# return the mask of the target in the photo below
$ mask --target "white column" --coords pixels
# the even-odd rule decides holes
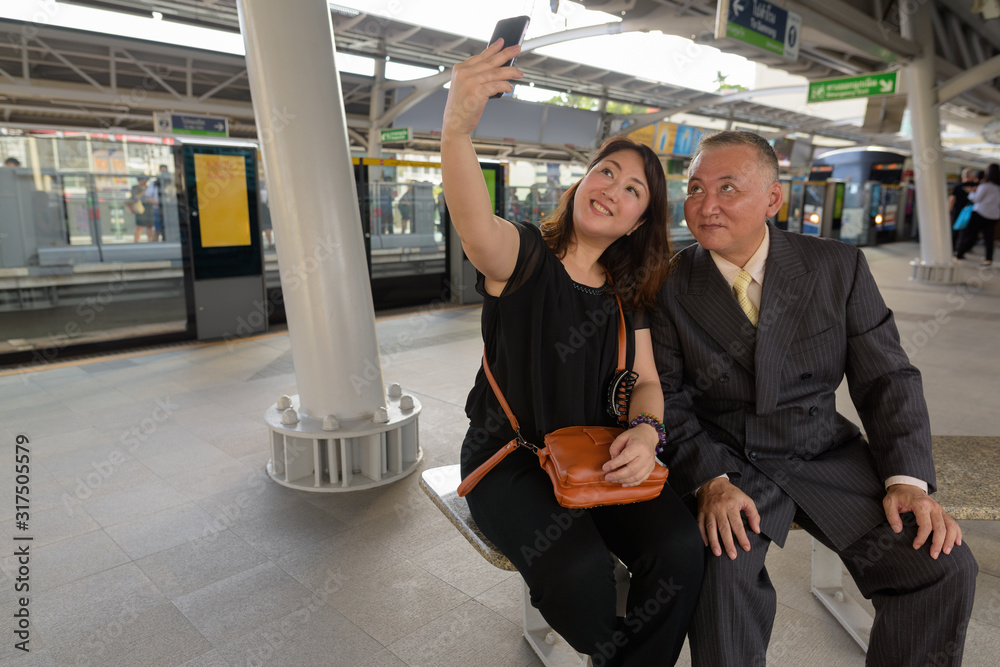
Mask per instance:
[[[368,417],[386,403],[362,231],[329,8],[325,0],[240,0],[238,4],[241,30],[246,44],[248,76],[265,166],[286,312],[302,414],[320,419],[331,414],[340,421]]]
[[[911,277],[932,282],[951,282],[954,271],[951,265],[951,238],[947,204],[946,181],[940,137],[940,120],[935,92],[937,86],[933,26],[930,14],[930,2],[900,4],[900,20],[902,37],[922,46],[921,53],[903,69],[912,124],[912,139],[916,202],[918,211],[921,252],[920,262],[914,262]]]
[[[252,98],[267,177],[280,274],[299,394],[293,397],[283,396],[265,413],[271,457],[266,470],[273,480],[288,487],[321,492],[351,491],[391,483],[415,471],[423,458],[418,436],[419,401],[394,384],[385,392],[358,201],[335,51],[331,16],[326,0],[239,0],[238,8]]]

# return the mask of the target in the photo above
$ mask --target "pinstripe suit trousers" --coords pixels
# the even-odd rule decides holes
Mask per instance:
[[[897,536],[885,521],[845,549],[837,549],[803,512],[796,511],[795,521],[840,556],[865,597],[871,599],[876,609],[866,662],[869,667],[944,667],[961,665],[967,623],[972,610],[978,567],[967,544],[955,547],[950,555],[941,554],[936,561],[929,556],[930,539],[917,551],[911,547],[918,530],[912,514],[903,515],[905,529]],[[753,533],[747,528],[752,550],[739,553],[734,562],[725,555],[717,557],[708,552],[704,583],[690,633],[692,660],[694,667],[764,667],[776,609],[776,595],[763,563],[771,540]]]

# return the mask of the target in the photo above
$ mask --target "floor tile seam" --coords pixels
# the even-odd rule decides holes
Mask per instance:
[[[156,608],[167,604],[171,605],[191,627],[198,635],[202,637],[211,648],[200,655],[203,655],[215,647],[174,604],[170,599],[165,597],[163,601],[135,612],[137,616]],[[59,640],[55,644],[45,643],[44,647],[49,650],[51,655],[52,650],[62,646],[80,642],[81,640],[89,637],[93,637],[96,631],[87,631]],[[111,622],[115,622],[119,619],[115,619]],[[76,664],[80,664],[78,659]],[[195,658],[189,658],[189,661]],[[232,667],[231,663],[227,663]]]
[[[220,657],[232,667],[237,667],[227,660],[221,655],[223,647],[232,644],[242,643],[244,639],[252,636],[257,635],[275,649],[280,650],[280,647],[275,646],[265,634],[261,632],[265,626],[275,622],[279,622],[300,610],[296,609],[287,614],[271,620],[256,628],[233,639],[221,639],[219,644],[213,643],[210,639],[206,638],[210,645],[216,650],[220,652]],[[355,629],[378,646],[375,652],[388,648],[373,637],[349,618],[332,606],[324,601],[321,606],[325,607],[341,618],[345,622],[351,625]],[[239,663],[240,667],[245,663]]]
[[[383,644],[376,639],[375,641],[393,653],[396,657],[405,662],[402,658],[395,653],[390,647],[422,631],[437,620],[453,612],[470,601],[476,602],[492,613],[500,617],[500,614],[491,610],[461,591],[455,588],[446,582],[441,582],[453,589],[465,598],[450,608],[434,616],[422,617],[420,626],[402,637],[397,638],[388,645]],[[349,621],[352,618],[341,612]],[[442,581],[433,575],[429,575],[440,581]]]
[[[112,523],[104,524],[89,512],[87,513],[100,525],[102,529],[113,528],[131,522],[135,521],[144,517],[145,513],[130,517],[121,521],[116,520]],[[156,510],[156,513],[176,508],[182,505],[193,501],[186,497],[182,497],[179,501],[166,506],[160,507]],[[113,492],[105,495],[111,495],[114,493],[127,493],[137,487]],[[172,486],[171,490],[177,491]],[[107,496],[100,496],[101,499]],[[178,495],[183,495],[178,491]]]
[[[121,562],[116,563],[95,571],[75,577],[73,579],[65,581],[56,586],[49,588],[42,588],[37,590],[35,594],[47,594],[52,593],[65,586],[79,583],[87,579],[104,574],[119,567],[130,564],[134,564],[134,560],[121,547],[118,543],[113,541],[115,548],[122,552],[125,559]]]
[[[464,412],[465,406],[466,408],[465,402],[460,403],[447,399],[438,397],[430,394],[430,393],[418,390],[407,389],[405,390],[419,398],[424,397],[429,398],[444,404],[462,409]]]
[[[461,607],[471,602],[479,606],[486,612],[496,617],[501,621],[500,625],[509,624],[513,630],[517,631],[522,636],[523,630],[520,624],[511,621],[498,612],[490,608],[474,598],[469,598],[425,624],[411,633],[395,640],[390,644],[384,647],[388,650],[400,660],[409,665],[405,660],[403,656],[396,652],[392,647],[402,643],[412,636],[423,631],[435,621],[455,611]]]

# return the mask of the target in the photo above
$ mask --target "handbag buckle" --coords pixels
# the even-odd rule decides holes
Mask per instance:
[[[518,429],[515,432],[515,439],[518,446],[524,447],[531,450],[532,452],[537,453],[540,448],[536,445],[532,444],[525,440]]]

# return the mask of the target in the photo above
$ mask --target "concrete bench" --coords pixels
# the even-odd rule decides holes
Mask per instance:
[[[938,490],[934,497],[951,515],[960,520],[1000,520],[1000,484],[995,475],[996,452],[1000,450],[1000,437],[960,436],[935,436],[932,440]],[[842,563],[837,555],[813,538],[811,591],[866,652],[873,619],[869,612],[845,590]],[[421,475],[420,486],[470,543],[485,559],[500,569],[516,571],[512,564],[479,530],[472,519],[465,499],[458,497],[456,490],[461,480],[459,465],[452,465],[425,470]],[[527,588],[522,586],[524,636],[545,665],[588,665],[590,660],[574,650],[550,628],[541,615],[530,603]],[[624,615],[628,584],[628,572],[619,562],[618,575],[618,614]]]
[[[459,531],[486,560],[500,569],[515,572],[516,568],[510,562],[479,530],[471,516],[466,500],[458,496],[456,491],[461,480],[460,465],[450,465],[422,471],[419,485],[433,502],[451,521]],[[522,620],[524,637],[546,667],[579,667],[590,664],[589,657],[578,653],[548,625],[538,610],[531,605],[527,585],[522,582]],[[618,614],[624,617],[627,604],[628,570],[619,562],[616,569],[618,584]]]

